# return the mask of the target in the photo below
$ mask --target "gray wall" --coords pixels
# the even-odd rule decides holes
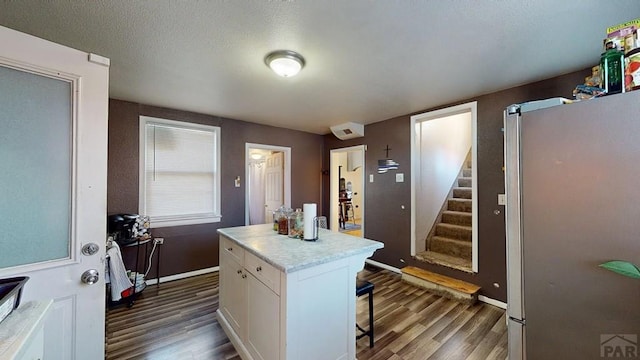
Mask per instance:
[[[506,302],[506,255],[504,220],[504,206],[497,206],[497,194],[504,193],[503,154],[503,109],[513,103],[559,96],[570,98],[576,85],[583,83],[584,77],[590,74],[590,68],[577,72],[506,90],[456,102],[439,108],[452,106],[472,101],[478,101],[478,211],[479,273],[470,274],[439,266],[416,261],[410,255],[411,240],[410,151],[410,114],[365,126],[365,137],[341,142],[331,134],[325,136],[324,169],[329,169],[330,150],[362,144],[367,145],[365,175],[367,179],[365,194],[365,237],[384,242],[385,248],[377,251],[373,256],[374,260],[399,268],[411,265],[474,283],[482,287],[482,295]],[[400,164],[398,171],[390,171],[386,174],[377,174],[377,160],[386,158],[384,149],[387,145],[392,149],[388,156]],[[327,174],[323,179],[324,214],[329,214],[329,178]],[[395,183],[395,172],[404,172],[405,182]],[[375,180],[372,184],[368,182],[368,174],[374,174]],[[420,111],[415,114],[438,109],[433,108]],[[493,287],[496,282],[500,288]],[[501,211],[496,216],[495,210]]]
[[[143,115],[217,126],[221,127],[221,194],[222,221],[218,223],[162,228],[152,230],[152,236],[166,238],[161,248],[161,260],[160,277],[211,267],[218,265],[218,228],[245,225],[245,142],[292,147],[292,207],[301,207],[304,202],[320,203],[323,136],[297,131],[254,124],[242,121],[145,105],[120,100],[110,99],[109,107],[108,194],[107,213],[138,213],[139,143],[139,116]],[[135,252],[132,247],[122,251],[128,267],[134,266]],[[236,188],[233,183],[236,176],[241,176],[241,187]],[[155,264],[148,278],[156,278]],[[140,272],[144,256],[140,255]]]

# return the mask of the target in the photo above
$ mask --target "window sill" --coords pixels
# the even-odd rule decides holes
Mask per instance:
[[[157,228],[178,226],[191,225],[211,223],[221,222],[221,216],[207,216],[205,217],[196,217],[180,218],[176,217],[166,218],[168,217],[160,218],[150,217],[151,228]]]

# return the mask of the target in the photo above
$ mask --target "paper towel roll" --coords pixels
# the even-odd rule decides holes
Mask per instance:
[[[317,212],[317,207],[315,203],[308,204],[303,204],[304,228],[304,240],[315,240],[316,231],[315,227]]]

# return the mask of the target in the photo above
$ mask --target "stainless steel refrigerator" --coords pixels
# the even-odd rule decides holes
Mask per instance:
[[[640,359],[638,339],[640,335],[640,279],[627,277],[598,266],[612,260],[621,260],[640,266],[640,90],[571,104],[553,106],[555,99],[511,106],[505,111],[505,158],[508,295],[508,325],[509,359],[547,360],[554,359]]]

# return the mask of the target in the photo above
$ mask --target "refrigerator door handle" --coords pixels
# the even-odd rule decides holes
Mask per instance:
[[[505,110],[504,119],[504,129],[505,183],[506,206],[505,210],[507,261],[507,308],[508,316],[518,319],[525,319],[523,299],[523,269],[522,256],[523,252],[522,245],[521,211],[520,156],[520,136],[521,116],[517,114],[510,114]]]

